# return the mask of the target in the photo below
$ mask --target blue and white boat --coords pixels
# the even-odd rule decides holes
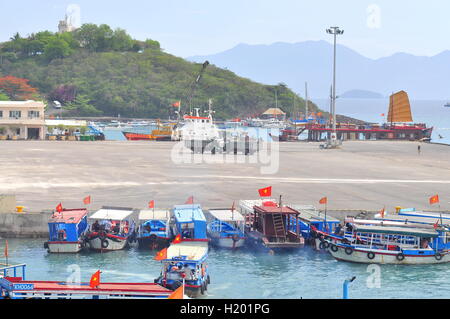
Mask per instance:
[[[139,222],[139,226],[137,234],[137,237],[139,248],[146,249],[160,249],[169,246],[172,236],[171,231],[169,226],[171,219],[171,214],[169,210],[141,210],[138,217]]]
[[[210,277],[206,260],[208,256],[208,243],[203,241],[187,241],[183,240],[177,244],[172,244],[167,249],[165,259],[161,260],[162,264],[162,270],[160,276],[154,281],[167,289],[175,290],[184,284],[186,296],[195,297],[205,294],[210,283]]]
[[[421,228],[417,227],[406,227],[364,224],[347,224],[348,226],[345,235],[347,242],[331,242],[328,250],[332,256],[339,260],[361,263],[396,264],[432,264],[450,262],[450,242],[448,242],[448,228],[442,226]]]
[[[217,247],[235,249],[243,246],[245,242],[245,236],[244,232],[245,226],[245,219],[239,212],[233,209],[214,209],[216,210],[208,210],[213,219],[207,226],[207,232],[212,244]]]
[[[206,219],[200,204],[186,204],[184,205],[175,205],[173,209],[173,221],[171,225],[172,235],[175,236],[179,234],[183,240],[188,241],[209,241],[207,237],[206,224]]]
[[[79,209],[64,209],[60,212],[55,212],[50,219],[48,223],[49,235],[49,240],[43,244],[48,251],[50,253],[78,253],[84,246],[84,237],[88,227],[87,217],[88,211],[84,207]]]

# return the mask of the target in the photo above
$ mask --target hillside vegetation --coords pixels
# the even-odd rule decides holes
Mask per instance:
[[[140,41],[132,39],[124,30],[119,29],[113,30],[107,25],[86,24],[74,32],[58,34],[46,31],[23,37],[16,33],[8,42],[0,44],[0,77],[12,76],[29,80],[29,84],[38,89],[39,97],[52,101],[60,101],[64,106],[68,115],[91,116],[109,116],[165,118],[174,111],[173,103],[181,100],[182,112],[188,109],[187,100],[192,85],[201,69],[201,64],[193,63],[164,52],[157,41],[152,40]],[[208,99],[212,99],[217,118],[222,119],[239,116],[254,116],[275,105],[275,91],[277,92],[278,106],[290,115],[304,109],[304,100],[298,96],[282,83],[275,85],[263,85],[238,76],[232,72],[210,65],[206,69],[196,89],[192,102],[193,106],[206,108]],[[316,106],[310,104],[310,110],[318,111]]]

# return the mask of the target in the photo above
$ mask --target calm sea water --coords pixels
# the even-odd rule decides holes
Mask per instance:
[[[443,107],[447,101],[435,100],[410,100],[413,121],[417,123],[425,123],[429,126],[433,126],[432,142],[450,144],[450,107]],[[380,123],[385,122],[388,114],[389,102],[389,98],[383,99],[336,99],[336,113],[344,115],[369,122]],[[313,102],[317,104],[322,110],[329,110],[329,100],[323,99],[313,99]],[[385,114],[384,118],[380,114]]]
[[[379,270],[380,280],[378,286],[373,271],[365,265],[336,261],[329,254],[316,252],[307,246],[295,252],[277,255],[259,255],[245,250],[233,251],[210,249],[208,260],[211,277],[211,284],[208,288],[208,294],[204,298],[233,299],[260,298],[342,298],[342,283],[347,278],[356,276],[356,280],[350,285],[350,298],[450,298],[450,264],[419,266],[382,265]],[[9,239],[10,262],[27,263],[27,275],[29,280],[64,280],[76,269],[80,269],[81,281],[89,281],[91,275],[100,268],[102,272],[102,280],[118,282],[152,282],[160,273],[160,262],[153,260],[155,252],[133,249],[104,253],[84,253],[69,255],[48,254],[44,248],[42,239]]]

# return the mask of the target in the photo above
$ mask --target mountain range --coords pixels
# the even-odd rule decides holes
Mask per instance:
[[[308,95],[317,98],[324,98],[329,96],[332,79],[333,45],[325,41],[306,41],[297,43],[287,43],[279,42],[268,45],[258,45],[240,44],[226,51],[211,55],[187,57],[189,61],[200,62],[207,60],[219,67],[225,68],[239,75],[261,83],[284,83],[289,87],[303,96],[305,89],[305,82],[308,82]],[[429,57],[402,53],[397,53],[390,56],[377,59],[368,58],[345,46],[337,44],[337,62],[336,91],[338,96],[346,91],[361,90],[376,92],[384,96],[400,90],[406,90],[412,99],[448,99],[450,95],[449,79],[450,73],[450,51],[444,51],[439,54]]]

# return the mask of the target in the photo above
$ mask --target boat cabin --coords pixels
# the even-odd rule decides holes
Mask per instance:
[[[135,224],[131,217],[134,212],[133,208],[113,207],[109,207],[105,206],[96,212],[92,215],[88,217],[91,222],[90,228],[91,232],[104,232],[116,235],[123,236],[128,236],[134,229]]]
[[[84,208],[78,209],[64,209],[59,213],[53,214],[48,223],[49,233],[49,242],[78,242],[83,233],[87,230],[88,226],[87,219],[88,210]]]
[[[207,240],[206,225],[206,219],[203,212],[200,204],[187,204],[185,205],[175,205],[173,209],[173,218],[174,218],[172,230],[174,235],[181,234],[181,237],[185,240]]]
[[[260,237],[261,241],[267,248],[274,249],[297,248],[304,244],[304,240],[300,232],[300,223],[299,218],[300,212],[290,207],[286,206],[276,207],[278,206],[254,206],[253,221],[248,232],[248,237]],[[294,232],[291,230],[291,226],[294,222],[297,226]]]
[[[243,246],[245,238],[245,219],[236,209],[214,209],[213,210],[209,210],[212,220],[207,226],[208,234],[215,246],[227,248],[237,248]]]
[[[149,248],[155,249],[168,246],[170,242],[171,237],[171,231],[169,226],[171,219],[171,212],[168,210],[141,210],[138,217],[139,225],[138,234],[137,234],[139,246],[141,248]]]

